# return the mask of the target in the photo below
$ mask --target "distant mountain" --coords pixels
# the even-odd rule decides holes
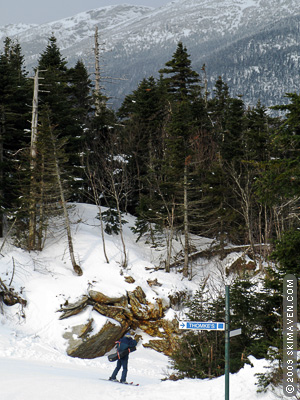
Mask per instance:
[[[175,0],[157,9],[147,7],[127,5],[110,6],[88,11],[62,20],[38,26],[12,25],[0,28],[0,37],[8,36],[19,39],[29,70],[36,65],[39,54],[44,50],[48,39],[52,33],[57,37],[59,48],[72,66],[80,57],[92,72],[94,63],[93,54],[95,25],[99,27],[100,41],[104,43],[102,47],[103,77],[106,88],[115,106],[119,106],[125,95],[131,92],[144,77],[158,76],[158,71],[172,57],[178,42],[182,41],[191,55],[192,67],[201,74],[201,67],[205,64],[211,90],[216,79],[220,76],[227,82],[233,95],[242,94],[247,103],[254,104],[259,100],[267,106],[284,102],[284,93],[297,91],[300,86],[299,67],[299,42],[300,2],[296,0]]]

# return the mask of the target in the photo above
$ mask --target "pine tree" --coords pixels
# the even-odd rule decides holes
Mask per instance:
[[[88,201],[89,184],[86,180],[85,166],[86,152],[91,146],[89,142],[92,138],[92,128],[94,112],[93,105],[93,99],[91,95],[92,89],[92,83],[89,77],[88,71],[82,61],[77,61],[76,65],[67,71],[68,85],[68,100],[70,103],[72,115],[73,115],[74,131],[69,139],[73,143],[69,147],[71,163],[73,167],[73,173],[76,178],[76,180],[72,182],[72,193],[71,200],[81,202]]]
[[[275,140],[281,155],[288,159],[294,160],[300,157],[299,153],[300,147],[300,118],[299,114],[300,106],[300,95],[293,93],[287,93],[286,96],[290,102],[286,105],[280,105],[272,107],[272,109],[286,112],[285,117],[281,125],[278,130]]]
[[[92,83],[90,78],[86,67],[82,61],[78,60],[74,67],[70,68],[67,72],[68,88],[69,100],[75,112],[74,112],[76,119],[81,126],[85,129],[90,129],[90,115],[93,109],[93,102],[91,94]]]
[[[190,99],[194,99],[199,93],[200,88],[199,85],[199,74],[191,68],[191,62],[189,54],[187,52],[187,48],[183,46],[182,42],[179,42],[176,50],[173,55],[172,59],[165,64],[166,67],[160,70],[159,72],[164,75],[168,75],[168,77],[164,78],[167,85],[169,93],[171,94],[171,98],[177,100]]]
[[[189,274],[188,268],[190,247],[189,238],[189,220],[191,208],[191,203],[189,199],[189,193],[193,187],[189,181],[190,172],[192,169],[194,153],[192,143],[196,135],[197,123],[193,117],[193,104],[198,101],[201,93],[199,74],[192,70],[191,63],[186,47],[180,42],[171,60],[166,63],[166,67],[158,72],[168,77],[163,77],[168,89],[171,108],[170,116],[170,120],[166,128],[167,135],[166,142],[166,157],[163,165],[164,181],[162,185],[163,191],[168,193],[169,203],[176,207],[176,214],[175,221],[180,223],[183,229],[184,235],[184,260],[183,275],[187,277]]]
[[[255,185],[255,190],[258,200],[265,212],[270,217],[265,218],[266,230],[270,239],[280,239],[285,230],[289,230],[298,226],[299,214],[298,206],[300,197],[299,184],[299,176],[300,172],[299,167],[299,137],[299,113],[300,97],[296,94],[286,94],[290,100],[290,104],[272,107],[277,110],[286,111],[286,115],[282,118],[271,121],[270,144],[269,148],[270,156],[267,160],[259,163]]]
[[[283,279],[285,275],[291,274],[295,276],[298,282],[297,299],[299,299],[300,293],[298,271],[299,273],[300,251],[300,233],[298,229],[292,229],[283,233],[281,239],[275,241],[275,248],[270,257],[274,264],[268,268],[264,283],[270,294],[271,305],[269,315],[276,316],[278,329],[273,339],[268,353],[266,357],[269,361],[269,365],[265,373],[258,374],[258,384],[260,392],[264,392],[269,389],[273,390],[282,386],[283,380],[283,334],[282,330],[283,324]],[[298,313],[297,316],[299,321],[300,312],[297,306]],[[275,326],[273,322],[269,327]],[[299,361],[298,366],[299,369]]]
[[[245,149],[245,154],[244,159],[247,160],[262,162],[269,160],[271,155],[271,135],[274,128],[273,127],[276,123],[277,119],[270,117],[268,114],[266,107],[262,105],[259,100],[255,107],[252,107],[247,110],[245,116],[246,131],[244,135],[243,142]]]
[[[121,131],[122,139],[126,153],[130,156],[130,163],[129,167],[135,177],[135,186],[132,201],[129,208],[133,213],[137,213],[140,218],[155,219],[155,203],[156,199],[153,187],[155,179],[153,175],[155,160],[162,160],[164,157],[164,126],[166,115],[166,104],[165,87],[161,80],[157,81],[152,77],[142,81],[134,92],[126,97],[119,111],[119,115],[124,126],[124,130]]]
[[[210,166],[201,172],[203,184],[202,187],[202,209],[206,216],[202,223],[202,231],[212,237],[217,238],[220,242],[220,246],[224,247],[226,241],[230,240],[236,243],[243,243],[245,239],[244,227],[244,223],[240,213],[240,205],[237,200],[237,196],[233,192],[234,182],[232,178],[236,175],[239,176],[240,172],[241,161],[244,155],[242,143],[244,128],[244,106],[243,102],[240,98],[236,99],[229,96],[229,90],[227,84],[219,77],[215,84],[214,95],[208,102],[207,107],[207,112],[209,117],[210,127],[207,123],[207,128],[212,145],[212,152],[210,156]]]
[[[74,199],[78,199],[75,194],[76,190],[80,190],[76,178],[82,178],[81,163],[80,159],[84,145],[84,125],[81,119],[83,111],[82,108],[82,97],[85,97],[86,102],[85,107],[85,119],[87,118],[88,112],[87,89],[90,83],[87,77],[87,73],[81,62],[70,71],[68,70],[66,61],[62,56],[55,37],[51,36],[45,50],[40,56],[38,67],[43,74],[44,79],[41,87],[40,102],[45,105],[51,110],[53,123],[58,129],[61,135],[68,139],[66,149],[69,159],[70,176],[74,190],[72,197]],[[74,86],[76,83],[85,89],[80,93],[81,99],[79,101],[79,92]],[[74,82],[75,77],[78,79],[80,75],[80,81]],[[79,193],[79,198],[82,198]]]
[[[20,44],[13,42],[10,38],[6,38],[4,42],[4,51],[0,56],[0,172],[0,236],[2,236],[3,224],[3,217],[6,212],[16,206],[18,196],[17,191],[17,181],[15,181],[15,174],[18,167],[17,162],[18,158],[17,153],[29,143],[29,137],[25,132],[29,130],[30,126],[28,121],[30,120],[28,104],[30,104],[30,100],[31,85],[27,78],[27,73],[24,66],[24,58],[21,52]]]
[[[258,358],[265,358],[268,353],[270,346],[276,345],[280,339],[278,332],[280,328],[279,310],[276,304],[274,294],[263,282],[252,281],[249,277],[245,276],[241,279],[237,279],[230,285],[230,329],[242,328],[242,334],[230,339],[230,369],[232,373],[237,372],[245,363],[249,363],[248,356],[252,355]],[[176,378],[207,378],[216,377],[224,374],[225,364],[225,347],[224,332],[210,332],[205,331],[195,332],[183,332],[178,344],[178,348],[171,356]],[[192,299],[185,304],[188,310],[186,314],[187,319],[191,321],[225,321],[225,299],[222,293],[218,295],[214,292],[213,296],[203,285],[195,293]]]

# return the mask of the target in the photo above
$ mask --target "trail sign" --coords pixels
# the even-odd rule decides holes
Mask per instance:
[[[236,329],[229,332],[229,336],[232,337],[236,336],[241,334],[242,332],[241,328],[237,329]]]
[[[210,322],[188,321],[179,321],[179,329],[200,330],[205,330],[216,331],[218,330],[225,331],[225,400],[229,400],[229,383],[230,361],[230,357],[229,353],[230,347],[230,337],[242,334],[241,328],[230,331],[230,286],[225,284],[225,322]]]
[[[179,321],[179,327],[180,329],[199,330],[211,330],[215,331],[220,330],[225,330],[225,323],[223,322],[209,322],[189,321]]]

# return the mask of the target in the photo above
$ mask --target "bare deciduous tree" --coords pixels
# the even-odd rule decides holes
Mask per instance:
[[[94,197],[99,198],[96,192],[100,192],[102,197],[106,203],[111,209],[115,209],[117,213],[119,231],[122,248],[122,257],[121,264],[125,269],[128,264],[128,257],[123,232],[122,211],[126,212],[129,199],[132,189],[132,184],[130,174],[128,170],[128,160],[124,154],[121,153],[120,140],[116,132],[110,132],[110,135],[105,138],[105,147],[102,141],[94,144],[93,152],[94,156],[93,165],[94,170],[93,177],[95,185],[94,189],[95,193]]]

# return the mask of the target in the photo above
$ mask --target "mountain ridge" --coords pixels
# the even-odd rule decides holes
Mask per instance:
[[[36,65],[39,54],[43,51],[52,32],[57,38],[57,43],[70,65],[74,64],[78,58],[83,60],[91,72],[93,72],[93,39],[95,25],[99,28],[100,41],[106,43],[101,52],[105,66],[103,74],[118,78],[127,78],[117,85],[107,82],[105,85],[109,95],[113,97],[117,107],[126,94],[130,93],[143,78],[151,76],[158,76],[158,71],[172,56],[179,41],[183,42],[191,56],[193,68],[200,72],[204,63],[207,67],[210,86],[218,76],[225,77],[234,92],[245,93],[242,86],[246,87],[245,101],[252,105],[259,98],[263,98],[267,106],[277,103],[279,94],[277,89],[275,99],[273,95],[274,87],[272,81],[267,81],[268,76],[277,75],[273,65],[279,66],[275,58],[285,55],[281,67],[286,70],[283,84],[279,84],[283,89],[283,97],[285,89],[296,89],[300,83],[297,76],[296,65],[288,65],[291,54],[287,54],[292,45],[284,39],[284,33],[278,36],[276,30],[280,29],[291,30],[286,22],[286,18],[296,18],[300,13],[300,2],[293,0],[175,0],[159,8],[126,5],[109,6],[83,12],[71,17],[38,26],[32,26],[22,31],[22,27],[10,27],[11,31],[18,29],[18,33],[13,35],[11,39],[19,39],[29,70]],[[268,72],[263,64],[252,65],[253,57],[249,55],[249,43],[253,43],[260,36],[260,46],[252,46],[261,57],[265,60],[272,56],[273,61],[267,63]],[[225,53],[227,59],[236,60],[231,75],[222,64]],[[291,42],[297,41],[298,34],[297,25],[293,24],[294,30],[289,35]],[[237,72],[244,85],[235,85],[234,71]],[[253,68],[260,72],[260,79],[255,82],[256,75],[248,73]],[[0,27],[0,38],[3,38],[4,29]],[[241,61],[244,66],[240,71]],[[278,53],[273,52],[277,46]]]

